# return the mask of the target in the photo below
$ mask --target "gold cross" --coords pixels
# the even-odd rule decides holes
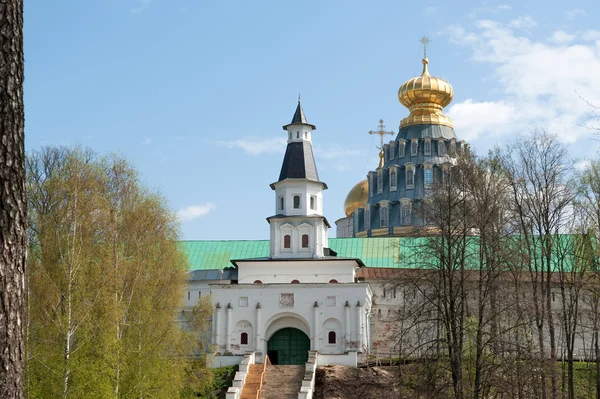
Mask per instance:
[[[372,135],[376,134],[380,135],[380,147],[376,147],[381,150],[383,147],[383,139],[384,135],[388,134],[392,135],[395,133],[392,131],[387,131],[383,130],[385,129],[384,121],[381,119],[379,122],[379,126],[378,124],[379,130],[377,131],[369,131],[369,134]]]
[[[422,38],[421,36],[420,42],[423,46],[424,50],[424,58],[427,58],[426,53],[426,48],[430,41],[429,37],[425,36],[423,36]]]

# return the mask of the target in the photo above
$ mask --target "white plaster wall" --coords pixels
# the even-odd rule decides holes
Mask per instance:
[[[282,214],[288,216],[322,215],[323,207],[323,185],[320,183],[309,181],[305,179],[287,179],[280,182],[275,183],[275,195],[276,203],[275,214]],[[300,208],[293,208],[293,195],[301,195]],[[317,196],[316,209],[310,209],[310,204],[309,199],[311,195]],[[279,210],[279,197],[284,196],[284,211]]]
[[[198,303],[200,294],[200,292],[202,297],[206,297],[210,296],[210,290],[209,281],[191,281],[187,280],[186,288],[183,294],[183,306],[185,309],[194,307]],[[215,283],[212,280],[211,283]]]
[[[340,365],[344,366],[357,367],[357,352],[349,352],[342,355],[324,355],[319,353],[317,357],[317,367],[325,366],[330,365]]]
[[[324,353],[337,353],[360,350],[367,347],[368,328],[366,313],[370,310],[371,294],[369,285],[365,283],[353,283],[351,284],[274,284],[252,285],[216,285],[212,287],[214,310],[213,321],[215,329],[213,333],[213,343],[219,353],[241,354],[248,350],[255,350],[265,354],[268,340],[273,333],[282,328],[291,327],[297,328],[305,332],[311,340],[311,349]],[[250,321],[253,325],[253,335],[259,339],[249,340],[251,348],[240,348],[240,334],[233,330],[238,322],[243,320]],[[323,330],[323,323],[328,320],[337,320],[339,330],[338,339],[341,345],[333,351],[327,347],[327,332]],[[281,294],[294,294],[294,305],[289,307],[282,306],[280,301]],[[239,303],[246,303],[245,299],[240,302],[240,297],[248,298],[248,306],[239,306]],[[349,316],[348,329],[345,322],[346,313]],[[346,301],[350,311],[346,312]],[[227,334],[228,326],[232,333]],[[356,306],[360,300],[361,307]],[[318,306],[315,311],[315,301]],[[260,309],[256,308],[260,302]],[[216,308],[217,302],[220,307]]]
[[[290,283],[295,279],[302,283],[329,283],[330,280],[334,279],[341,283],[353,283],[355,278],[355,271],[357,266],[357,262],[353,260],[341,260],[296,260],[292,262],[286,261],[270,260],[262,262],[252,262],[238,261],[238,284],[251,284],[258,280],[265,284],[276,283]]]

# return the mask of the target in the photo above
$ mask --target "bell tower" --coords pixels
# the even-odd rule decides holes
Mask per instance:
[[[308,123],[299,97],[297,107],[292,119],[291,123],[283,126],[288,136],[287,146],[278,181],[270,185],[275,192],[275,215],[267,218],[270,225],[270,256],[275,259],[290,258],[318,258],[324,256],[324,250],[327,246],[329,222],[322,216],[323,204],[323,190],[327,189],[327,185],[319,180],[312,148],[312,132],[317,128],[313,125]]]

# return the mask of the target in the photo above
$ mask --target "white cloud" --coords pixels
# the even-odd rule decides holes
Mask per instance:
[[[203,216],[204,216],[213,211],[216,210],[216,204],[210,202],[204,204],[194,205],[179,209],[176,213],[177,217],[183,222],[191,221]]]
[[[229,148],[238,148],[243,150],[248,154],[254,156],[266,153],[282,153],[285,149],[287,139],[282,137],[263,138],[251,137],[230,141],[221,141],[216,143]]]
[[[588,30],[584,32],[583,31],[582,37],[584,40],[589,41],[596,41],[600,40],[600,31],[596,30]]]
[[[588,15],[586,11],[581,9],[573,9],[566,12],[565,13],[565,17],[570,20],[574,20],[576,18],[580,16],[582,16],[584,17]]]
[[[137,7],[132,8],[129,10],[131,14],[138,14],[142,12],[148,7],[152,0],[137,0],[136,3],[137,3]]]
[[[512,104],[507,104],[501,101],[474,102],[471,98],[459,103],[452,105],[447,112],[448,116],[453,119],[457,131],[460,132],[460,138],[469,141],[476,138],[490,129],[490,123],[496,128],[500,126],[505,126],[513,122],[517,119],[517,114]]]
[[[527,15],[525,16],[514,19],[509,22],[507,26],[510,28],[523,29],[529,29],[533,28],[537,26],[537,22],[531,17]]]
[[[569,34],[561,30],[560,30],[553,32],[550,38],[549,39],[550,42],[558,45],[562,45],[567,44],[573,41],[576,37],[574,34]]]
[[[342,158],[355,157],[360,154],[360,150],[347,149],[340,146],[336,144],[329,146],[319,145],[314,147],[314,151],[318,157],[328,160],[338,159]]]
[[[579,96],[594,104],[600,104],[600,79],[594,79],[594,72],[600,70],[600,44],[583,42],[594,32],[576,32],[571,42],[558,45],[553,42],[531,39],[526,33],[522,34],[510,26],[524,26],[524,24],[511,22],[506,24],[490,20],[477,20],[473,29],[455,25],[446,30],[452,42],[470,49],[474,61],[488,65],[491,69],[491,76],[486,77],[489,93],[500,93],[493,101],[469,100],[451,106],[447,113],[454,121],[460,136],[476,138],[484,134],[505,137],[510,134],[527,133],[537,126],[559,134],[560,138],[568,143],[591,134],[579,125],[589,117],[589,109]]]
[[[585,159],[575,163],[574,168],[580,171],[582,171],[590,167],[591,163],[591,161],[587,159]]]
[[[510,5],[506,4],[502,4],[498,5],[497,9],[500,10],[510,10],[513,8]]]
[[[150,145],[152,143],[152,139],[148,137],[147,136],[144,140],[144,145]]]

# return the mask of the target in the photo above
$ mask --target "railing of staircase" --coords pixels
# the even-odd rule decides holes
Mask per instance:
[[[262,397],[262,387],[264,379],[264,375],[266,371],[267,365],[270,365],[271,363],[269,358],[267,354],[265,357],[265,358],[263,370],[261,374],[260,384],[259,385],[259,389],[257,390],[256,399],[261,399]]]

